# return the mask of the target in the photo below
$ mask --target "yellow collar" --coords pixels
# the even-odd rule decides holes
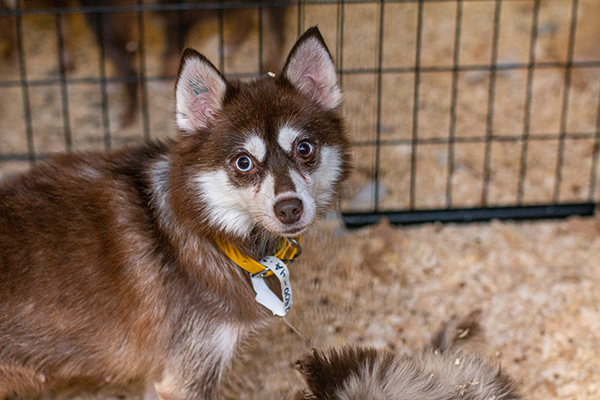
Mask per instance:
[[[266,271],[263,277],[268,276],[274,273],[257,261],[249,257],[244,255],[238,250],[217,240],[217,244],[225,254],[241,268],[253,275],[257,275]],[[288,239],[282,239],[279,249],[274,256],[275,257],[283,261],[286,265],[288,264],[300,255],[300,248],[299,244],[301,240],[300,235],[299,237]]]

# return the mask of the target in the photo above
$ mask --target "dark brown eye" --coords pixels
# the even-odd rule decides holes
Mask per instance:
[[[252,160],[249,156],[243,155],[242,155],[235,160],[235,168],[239,171],[245,173],[251,171],[253,168],[253,164]]]
[[[297,145],[297,149],[296,150],[298,155],[301,157],[306,159],[311,157],[313,155],[314,149],[312,145],[309,142],[303,141]]]

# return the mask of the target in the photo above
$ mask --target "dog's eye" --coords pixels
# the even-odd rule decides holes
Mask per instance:
[[[314,150],[313,146],[308,142],[306,141],[301,141],[297,146],[296,150],[298,155],[303,158],[306,159],[310,158],[313,154]]]
[[[253,163],[251,158],[249,156],[243,155],[236,159],[235,164],[236,169],[241,172],[247,172],[251,171],[253,167]]]

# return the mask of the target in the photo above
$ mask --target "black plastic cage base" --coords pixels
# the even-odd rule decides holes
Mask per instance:
[[[563,219],[572,216],[593,216],[596,207],[596,203],[573,203],[569,204],[545,205],[516,206],[475,208],[441,209],[406,211],[353,213],[343,213],[342,216],[345,226],[352,229],[377,224],[382,218],[386,218],[390,223],[397,225],[411,225],[435,222],[448,223],[461,223],[484,222],[494,220],[511,220],[515,221],[522,220]]]

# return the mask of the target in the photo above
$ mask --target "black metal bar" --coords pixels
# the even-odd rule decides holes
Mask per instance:
[[[0,162],[13,161],[28,161],[30,156],[26,153],[11,153],[9,154],[0,154]],[[62,154],[61,152],[37,152],[35,155],[36,161],[45,159],[51,157],[55,155]],[[125,136],[113,135],[112,138],[120,142],[135,142],[136,140],[130,136]]]
[[[220,7],[217,11],[218,21],[218,34],[219,40],[218,44],[219,50],[219,71],[223,74],[225,73],[224,50],[224,9]],[[221,6],[224,0],[220,0]]]
[[[595,196],[598,164],[600,149],[600,99],[599,97],[596,115],[596,131],[594,137],[594,141],[592,153],[592,163],[590,173],[590,180],[588,198],[588,202],[595,202]]]
[[[566,135],[569,100],[570,85],[571,81],[572,69],[570,65],[573,61],[573,57],[577,18],[578,0],[573,0],[567,57],[567,67],[565,71],[565,82],[561,115],[560,128],[560,134],[558,148],[554,188],[553,199],[553,203],[558,203],[560,194],[560,188],[562,180],[562,170],[563,164],[565,139]]]
[[[29,158],[29,154],[17,153],[11,153],[9,154],[0,154],[0,162],[15,161],[29,161],[30,157]],[[41,153],[37,153],[36,156],[36,160],[43,159],[49,156],[49,154]]]
[[[527,78],[526,101],[524,113],[523,129],[521,150],[519,174],[519,179],[517,195],[517,204],[521,205],[523,203],[525,178],[527,171],[527,156],[530,130],[531,108],[532,103],[533,91],[534,64],[536,55],[536,47],[538,31],[540,6],[541,0],[535,0],[533,11],[532,27],[530,39],[529,56],[529,66],[527,72]]]
[[[172,81],[177,77],[174,75],[167,76],[149,76],[145,78],[138,76],[110,77],[100,78],[79,78],[67,79],[66,82],[69,85],[95,85],[103,82],[108,83],[140,83],[144,80],[150,82],[157,82]],[[29,87],[54,86],[60,84],[60,79],[40,79],[38,80],[29,80]],[[232,74],[226,74],[226,77],[243,79],[256,77],[257,73],[236,73]],[[0,81],[0,87],[21,87],[20,81],[14,80],[9,81]]]
[[[28,161],[32,167],[36,158],[34,149],[32,121],[30,100],[29,97],[29,84],[27,78],[26,66],[25,61],[23,40],[22,17],[22,10],[20,0],[16,0],[16,12],[15,16],[17,35],[17,44],[18,60],[20,80],[19,83],[21,87],[22,91],[24,115],[28,153]]]
[[[107,83],[106,68],[105,64],[106,60],[105,51],[104,28],[104,15],[98,13],[98,24],[99,58],[99,64],[101,101],[102,116],[103,134],[104,144],[105,150],[110,150],[111,146],[111,139],[110,124],[108,102]]]
[[[457,0],[453,56],[452,89],[451,96],[450,121],[448,143],[447,177],[446,186],[446,206],[447,208],[451,207],[452,201],[452,182],[454,170],[454,150],[456,127],[457,114],[458,80],[459,74],[458,69],[460,58],[460,45],[462,18],[462,0]]]
[[[487,206],[488,202],[490,174],[491,154],[491,147],[493,135],[493,126],[494,106],[495,94],[496,74],[497,70],[494,66],[497,62],[501,9],[502,0],[496,0],[494,14],[493,36],[491,62],[490,78],[488,94],[488,105],[486,123],[486,136],[484,154],[484,163],[482,189],[481,202],[481,206]]]
[[[384,22],[384,12],[385,4],[383,0],[380,0],[379,21],[379,34],[378,57],[378,70],[376,84],[377,97],[376,112],[375,162],[374,175],[374,192],[373,196],[374,204],[374,209],[376,212],[379,208],[379,190],[380,184],[379,180],[381,145],[380,147],[381,134],[382,90],[382,76],[381,72],[383,61]]]
[[[423,14],[424,2],[420,0],[418,4],[418,15],[417,26],[416,47],[415,56],[414,79],[413,108],[413,115],[412,138],[411,144],[410,197],[410,209],[414,209],[416,197],[416,174],[417,160],[418,126],[419,102],[420,76],[420,66],[421,50],[422,36]]]
[[[446,137],[434,137],[430,138],[418,139],[415,142],[419,145],[446,145],[450,143],[450,139]],[[494,142],[504,142],[502,143],[518,142],[522,140],[522,134],[516,134],[514,135],[495,135],[490,139]],[[395,146],[412,145],[414,141],[411,139],[383,139],[379,142],[381,146]],[[594,139],[596,135],[596,131],[588,132],[566,133],[565,139],[578,140]],[[454,143],[471,144],[486,142],[486,136],[478,137],[454,137]],[[529,141],[546,141],[559,139],[559,134],[529,134]],[[371,140],[366,140],[362,141],[353,141],[351,144],[355,147],[361,147],[374,146],[375,142]]]
[[[182,6],[184,0],[177,0],[176,3],[178,7],[177,8],[178,33],[177,42],[178,49],[180,52],[184,50],[187,30],[187,25],[186,18],[184,13],[184,9]]]
[[[144,138],[149,141],[150,137],[150,126],[148,104],[148,95],[146,75],[146,63],[144,17],[143,11],[136,11],[138,31],[138,39],[139,43],[138,47],[139,63],[139,75],[142,79],[140,84],[142,100],[141,109],[142,107],[142,117]],[[137,5],[142,5],[141,0],[137,0]]]
[[[134,5],[118,5],[67,7],[32,8],[22,9],[22,15],[53,15],[58,14],[62,15],[77,14],[108,14],[125,13],[146,12],[164,12],[183,11],[183,12],[207,10],[212,11],[220,9],[253,9],[259,7],[286,7],[290,5],[290,0],[286,0],[272,1],[268,0],[260,1],[229,1],[221,4],[220,0],[213,2],[190,2],[182,3],[178,2]],[[318,0],[308,0],[309,5],[328,4],[335,4],[337,0],[326,0],[322,2]],[[1,9],[0,16],[12,16],[17,15],[15,11]],[[373,3],[373,0],[352,1],[357,4]],[[398,0],[391,0],[392,3]]]
[[[258,73],[261,74],[264,69],[263,54],[263,8],[259,6],[258,11],[258,41],[259,39],[258,48]]]
[[[65,53],[62,20],[63,16],[55,13],[55,23],[57,35],[58,49],[58,53],[59,75],[61,91],[63,125],[65,141],[65,148],[68,153],[72,150],[72,138],[70,124],[68,98],[68,94],[66,78],[66,67],[65,63],[66,61],[64,57]],[[58,5],[59,0],[55,0],[55,4]]]
[[[592,155],[592,164],[590,172],[590,179],[588,199],[589,202],[595,202],[595,194],[597,174],[598,161],[600,149],[600,97],[599,99],[596,117],[596,132],[594,138],[593,150]]]
[[[341,90],[343,90],[343,60],[344,26],[344,8],[345,0],[338,0],[337,7],[336,30],[337,34],[336,47],[336,67],[338,78],[338,83]],[[337,208],[340,209],[342,208],[341,203],[342,205],[343,191],[337,201]],[[342,186],[342,192],[344,189]]]
[[[448,138],[427,138],[418,140],[418,145],[447,145],[449,142]],[[588,132],[590,133],[568,134],[566,138],[570,140],[592,140],[596,138],[597,132]],[[411,139],[403,140],[381,140],[380,146],[409,146],[413,143]],[[459,137],[455,139],[455,143],[470,144],[477,143],[481,143],[486,139],[483,137]],[[521,141],[521,135],[514,135],[512,136],[494,136],[493,140],[497,142],[502,142],[506,143],[517,142]],[[4,158],[0,153],[0,161],[15,160],[27,160],[29,156],[25,153],[12,153],[4,156],[13,158]],[[547,135],[530,135],[530,141],[541,141],[558,140],[557,134],[549,134]],[[353,142],[354,147],[374,146],[374,141]],[[39,152],[35,155],[37,160],[48,156],[48,153]],[[122,140],[128,139],[123,136]]]
[[[161,12],[181,10],[187,11],[202,10],[216,10],[220,8],[227,9],[239,9],[263,7],[285,7],[290,5],[289,0],[281,0],[275,1],[264,0],[260,1],[228,1],[221,6],[219,1],[209,2],[194,2],[181,4],[173,3],[134,5],[117,5],[74,7],[69,7],[61,8],[57,11],[56,7],[44,8],[34,8],[23,10],[23,15],[52,15],[56,13],[65,14],[102,14],[135,12],[139,11],[148,12]],[[458,0],[385,0],[386,3],[444,3],[455,2]],[[336,5],[338,0],[302,0],[304,5]],[[364,4],[372,4],[374,0],[346,0],[346,3],[355,5]],[[0,16],[12,16],[17,14],[12,10],[0,10]],[[475,2],[479,3],[492,2],[497,0],[461,0],[465,2]],[[501,0],[508,2],[523,2],[523,0]]]
[[[525,220],[556,219],[563,219],[573,215],[584,216],[593,216],[596,207],[595,203],[571,203],[567,204],[494,207],[464,208],[450,209],[441,209],[410,211],[381,212],[377,213],[343,213],[342,216],[345,226],[349,228],[358,228],[370,225],[376,224],[384,218],[393,224],[402,225],[410,225],[436,222],[447,223],[465,223],[484,222],[494,220],[514,221]]]
[[[473,72],[478,71],[487,72],[491,71],[492,67],[484,65],[459,65],[458,67],[450,66],[423,66],[419,68],[419,73],[444,72]],[[557,63],[539,63],[532,66],[524,63],[518,64],[513,63],[505,64],[496,64],[495,71],[513,71],[533,69],[548,69],[567,68],[567,63],[555,62]],[[404,68],[382,68],[381,74],[400,74],[404,73],[411,74],[417,73],[415,67],[408,67]],[[48,86],[60,84],[60,78],[51,79],[36,79],[27,81],[29,86]],[[88,84],[98,84],[101,80],[98,78],[66,78],[67,85]],[[362,69],[347,69],[340,72],[344,75],[378,74],[377,68],[364,68]],[[140,82],[145,78],[132,76],[134,77],[116,77],[106,78],[106,83],[121,83]],[[570,65],[572,69],[583,68],[600,68],[600,61],[588,61],[586,62],[574,62]],[[169,74],[169,76],[149,76],[144,79],[147,81],[171,81],[177,77]],[[238,78],[243,79],[256,77],[257,73],[232,73],[225,76],[229,78]],[[0,80],[0,87],[21,87],[20,80]]]
[[[304,31],[304,6],[303,4],[305,0],[298,0],[298,9],[297,14],[298,12],[297,19],[298,30],[297,33],[298,37],[300,37]]]
[[[337,9],[337,35],[336,58],[337,65],[336,67],[338,74],[339,79],[339,83],[341,90],[343,87],[343,79],[344,73],[343,68],[344,30],[344,8],[345,0],[338,0]]]

